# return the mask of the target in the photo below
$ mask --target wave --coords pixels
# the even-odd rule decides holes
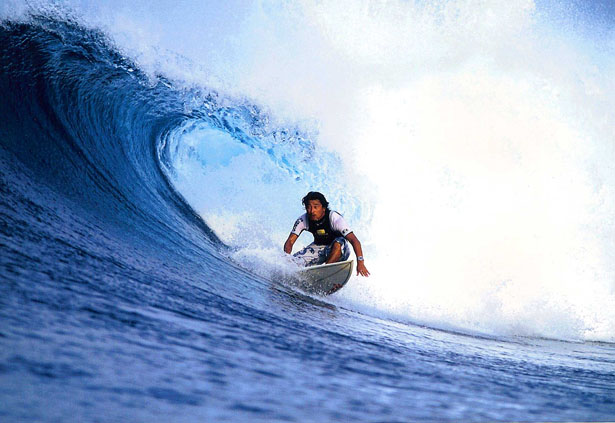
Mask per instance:
[[[47,16],[34,16],[27,22],[3,22],[1,35],[3,64],[0,90],[3,94],[1,108],[3,117],[2,128],[3,177],[7,190],[4,202],[35,204],[54,215],[60,228],[46,230],[48,239],[80,245],[84,251],[92,253],[111,239],[118,243],[107,247],[127,265],[147,254],[180,267],[200,266],[218,255],[224,246],[213,232],[184,200],[170,183],[162,167],[156,146],[165,133],[191,117],[184,112],[181,94],[170,88],[163,78],[153,81],[110,47],[108,39],[99,31],[86,29],[74,22],[58,20]],[[21,263],[28,268],[47,252],[42,248],[37,251],[21,244],[23,255],[33,260]],[[11,213],[14,220],[30,219],[25,225],[37,226],[34,219],[41,219],[15,207]],[[92,227],[78,229],[77,221],[95,221]]]
[[[268,278],[280,257],[280,246],[301,209],[299,198],[309,189],[320,189],[349,220],[365,247],[373,277],[355,280],[332,301],[345,307],[396,320],[492,333],[612,341],[615,304],[612,233],[613,195],[609,125],[613,122],[611,63],[593,50],[583,55],[587,41],[577,34],[563,36],[547,19],[541,21],[532,1],[510,2],[495,16],[464,2],[391,4],[379,6],[328,3],[282,7],[259,3],[236,16],[204,9],[222,20],[211,23],[213,28],[233,27],[231,32],[198,31],[186,14],[178,19],[186,25],[150,34],[164,10],[143,15],[117,12],[111,25],[99,8],[85,9],[76,20],[50,17],[50,12],[2,22],[2,115],[4,179],[18,185],[21,175],[67,200],[67,211],[87,221],[93,215],[101,232],[91,239],[117,238],[133,252],[141,248],[178,268],[206,268],[208,286],[214,290],[227,271],[245,273],[249,289],[258,289],[258,278],[240,268]],[[211,49],[205,51],[189,39],[202,35]],[[49,204],[49,199],[31,193],[33,202]],[[246,27],[226,25],[249,16]],[[162,51],[146,38],[178,52]]]

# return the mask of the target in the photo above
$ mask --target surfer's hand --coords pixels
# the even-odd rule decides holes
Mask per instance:
[[[368,277],[370,274],[365,265],[363,261],[358,261],[357,264],[357,275],[361,275],[365,277]]]

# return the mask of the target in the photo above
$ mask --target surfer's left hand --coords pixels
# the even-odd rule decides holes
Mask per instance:
[[[361,275],[365,277],[368,277],[370,274],[365,265],[363,261],[358,261],[357,266],[357,275]]]

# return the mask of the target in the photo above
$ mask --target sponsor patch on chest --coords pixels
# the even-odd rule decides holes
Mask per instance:
[[[323,236],[321,235],[326,235],[326,233],[325,229],[319,229],[315,232],[317,232],[317,234]]]

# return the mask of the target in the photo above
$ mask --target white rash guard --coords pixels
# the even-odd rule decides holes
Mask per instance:
[[[331,227],[334,231],[341,233],[344,237],[352,232],[348,224],[345,220],[341,214],[335,211],[331,210],[329,216]],[[305,213],[297,219],[295,223],[291,232],[292,233],[298,236],[305,230],[309,229],[309,219],[307,213]]]

